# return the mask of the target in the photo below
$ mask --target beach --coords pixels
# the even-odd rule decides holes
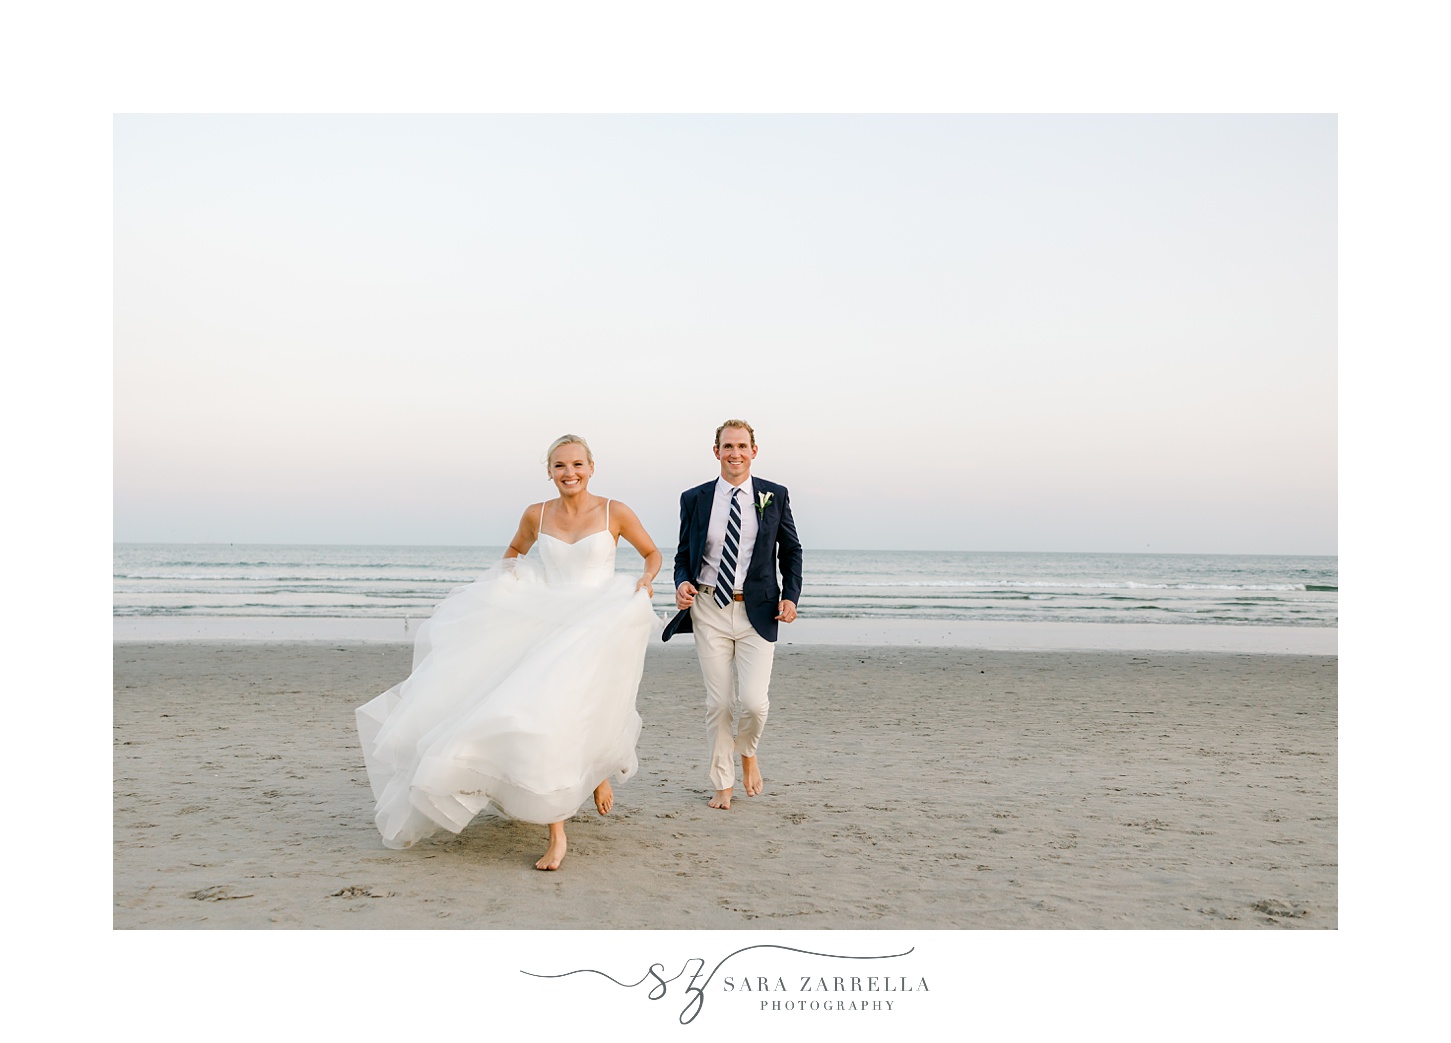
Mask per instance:
[[[544,846],[544,827],[489,817],[401,852],[383,848],[372,822],[372,802],[354,727],[354,709],[408,674],[412,646],[400,640],[148,639],[119,629],[114,654],[114,927],[122,929],[185,928],[780,929],[784,930],[1337,928],[1337,666],[1333,631],[1304,631],[1312,643],[1244,640],[1185,640],[1220,628],[1161,626],[1166,647],[1035,647],[1032,641],[927,644],[903,634],[827,634],[833,643],[790,642],[778,647],[761,765],[767,788],[724,812],[706,807],[701,681],[690,641],[652,642],[637,705],[644,722],[638,775],[616,789],[615,810],[603,819],[590,808],[569,821],[570,852],[558,873],[531,868]]]
[[[106,889],[70,887],[66,852],[29,851],[37,880],[18,891],[62,961],[78,950],[56,915],[73,907],[108,927],[101,1012],[156,1021],[162,1035],[417,1035],[463,999],[462,1033],[785,1038],[974,1035],[1028,1040],[1107,1030],[1124,1039],[1300,1036],[1352,1031],[1390,992],[1431,994],[1391,940],[1363,936],[1391,902],[1426,904],[1427,827],[1414,770],[1436,761],[1411,744],[1436,678],[1397,679],[1434,641],[1399,641],[1393,655],[1364,655],[1365,621],[1420,627],[1426,568],[1347,569],[1346,715],[1340,705],[1341,542],[1361,545],[1353,514],[1393,501],[1345,487],[1341,393],[1367,386],[1337,371],[1342,151],[1337,115],[968,113],[922,110],[591,114],[548,106],[500,113],[112,115],[102,147],[106,283],[110,394],[97,406],[110,507],[50,512],[65,552],[75,518],[109,521],[113,673],[111,918],[93,908]],[[559,872],[536,872],[546,827],[488,816],[395,851],[379,836],[354,713],[408,676],[419,628],[456,594],[518,566],[502,555],[620,530],[615,577],[654,576],[653,612],[675,613],[674,562],[701,544],[689,491],[750,475],[734,577],[754,602],[762,573],[781,572],[802,619],[781,628],[761,759],[765,791],[710,810],[703,683],[691,640],[650,641],[639,696],[638,766],[605,817],[580,807]],[[726,75],[819,54],[870,78],[872,50],[812,13],[802,49],[715,20]],[[482,35],[443,11],[432,36],[484,41],[473,71],[504,93],[539,78],[525,27],[491,18]],[[16,703],[46,723],[19,738],[61,735],[71,616],[42,613],[53,641]],[[610,656],[512,636],[496,645],[558,669],[566,684],[513,684],[520,701],[570,690]],[[700,49],[678,19],[651,17],[611,59],[633,83],[632,55],[696,67]],[[681,416],[661,417],[660,380],[688,357],[724,366]],[[15,588],[70,607],[68,557],[19,547],[36,579]],[[867,33],[900,53],[915,39],[962,39],[914,10]],[[597,48],[596,11],[544,34],[566,63]],[[1038,50],[1082,49],[1072,15],[1030,25]],[[321,16],[346,54],[372,69],[399,51],[348,47],[354,21]],[[46,749],[34,782],[69,773],[65,754]],[[1235,931],[1301,931],[1293,951]],[[578,712],[555,712],[561,747],[583,729]],[[1370,736],[1398,770],[1361,767]],[[1419,544],[1379,527],[1381,556]],[[941,80],[941,62],[914,62],[908,80]],[[604,556],[589,554],[589,584],[609,582]],[[277,36],[253,17],[228,38]],[[539,613],[551,631],[578,637],[564,614]],[[1287,41],[1318,30],[1286,13]],[[1274,11],[1249,35],[1274,38]],[[681,573],[711,582],[705,558]]]

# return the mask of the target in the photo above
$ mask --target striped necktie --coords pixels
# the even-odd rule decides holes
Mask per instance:
[[[737,563],[741,531],[741,511],[739,501],[740,489],[736,488],[732,493],[729,513],[716,586],[714,599],[720,607],[725,608],[733,598],[735,573]]]

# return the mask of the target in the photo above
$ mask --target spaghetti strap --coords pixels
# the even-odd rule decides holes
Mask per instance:
[[[541,501],[540,507],[538,529],[539,534],[543,536],[543,518],[545,502]]]
[[[609,531],[609,507],[611,501],[607,498],[606,510],[605,527],[605,531]]]

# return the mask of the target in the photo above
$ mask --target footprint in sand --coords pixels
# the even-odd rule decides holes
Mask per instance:
[[[1297,906],[1278,900],[1271,899],[1257,902],[1251,908],[1273,918],[1298,918],[1308,916],[1310,911],[1306,908]]]
[[[228,885],[219,885],[202,889],[186,896],[194,899],[204,901],[215,901],[246,898],[255,896],[255,892],[243,892],[235,891]]]

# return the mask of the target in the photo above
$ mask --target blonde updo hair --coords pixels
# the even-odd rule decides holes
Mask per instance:
[[[553,452],[561,446],[572,444],[579,444],[585,451],[588,462],[593,466],[594,460],[589,445],[583,437],[572,434],[564,434],[553,441],[547,449],[545,459],[546,469],[548,473]]]

